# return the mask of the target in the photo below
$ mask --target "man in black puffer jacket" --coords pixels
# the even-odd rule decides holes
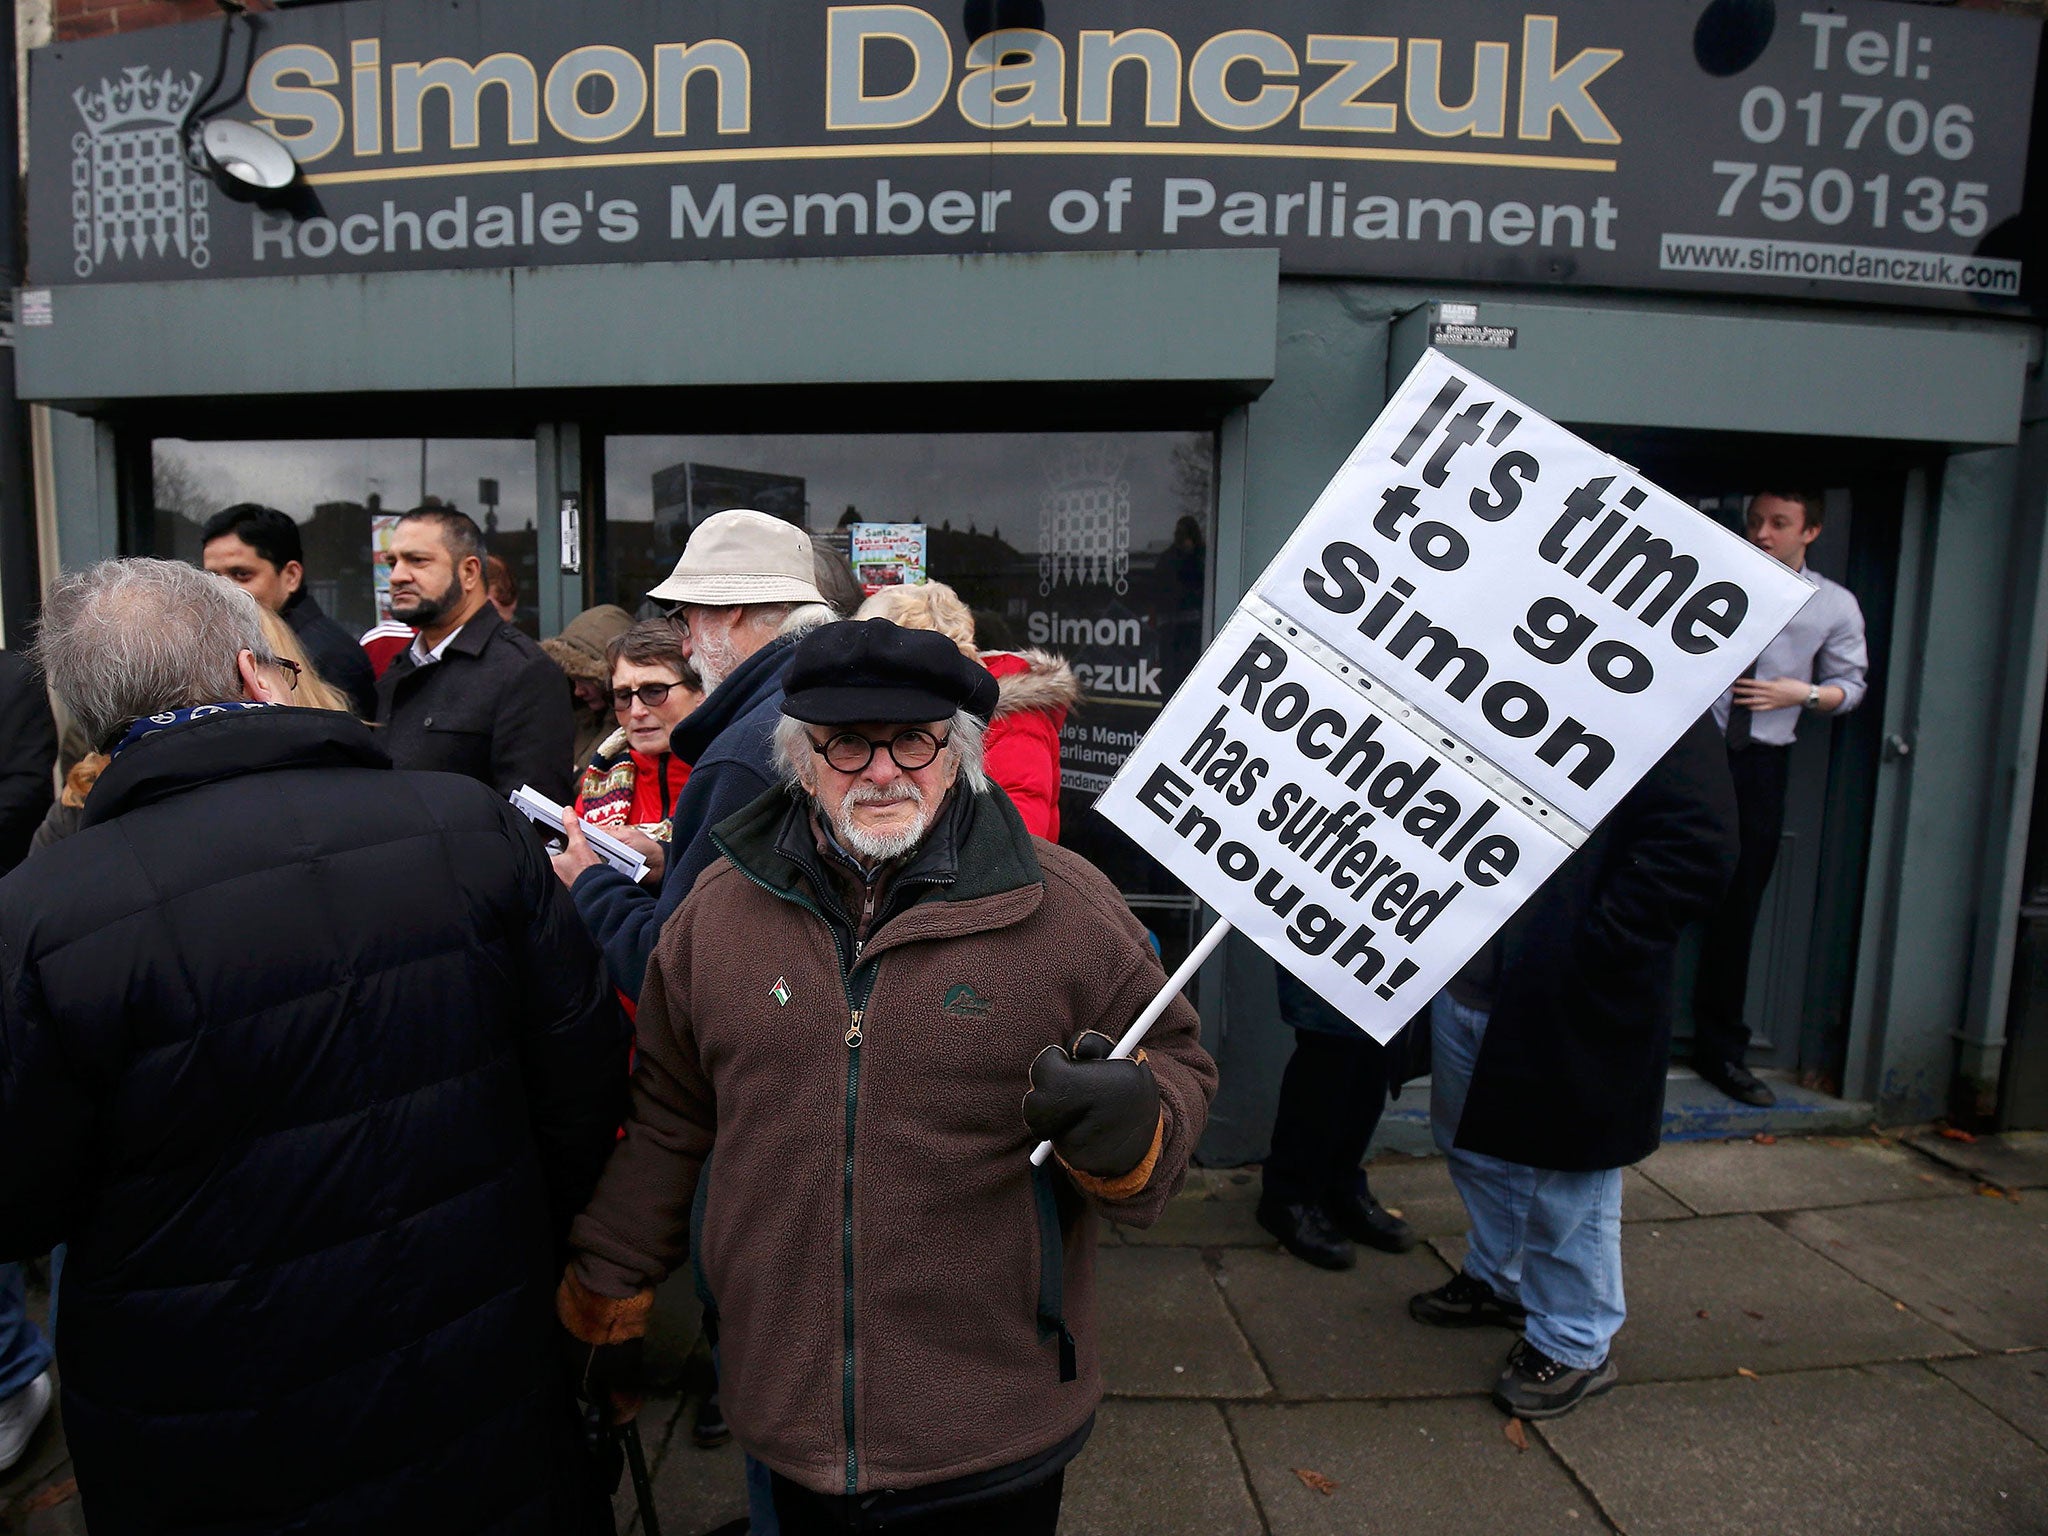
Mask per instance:
[[[253,600],[223,580],[168,561],[108,562],[58,580],[45,607],[39,653],[56,692],[112,756],[71,839],[35,853],[0,889],[0,1260],[69,1242],[58,1358],[67,1435],[93,1533],[609,1532],[557,1350],[551,1300],[568,1219],[586,1200],[623,1116],[627,1035],[592,947],[534,837],[489,789],[459,775],[394,772],[362,725],[343,714],[287,708],[290,679],[268,651]]]

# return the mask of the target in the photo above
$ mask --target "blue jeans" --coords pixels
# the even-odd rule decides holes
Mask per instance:
[[[1543,1169],[1457,1149],[1454,1144],[1489,1015],[1461,1005],[1444,991],[1432,1001],[1432,1131],[1471,1220],[1464,1273],[1528,1309],[1525,1336],[1530,1344],[1552,1358],[1577,1369],[1594,1369],[1606,1359],[1611,1340],[1626,1318],[1620,1249],[1621,1169],[1569,1172]]]
[[[0,1265],[0,1400],[5,1400],[24,1389],[47,1369],[52,1359],[52,1350],[40,1331],[27,1315],[25,1297],[25,1277],[20,1264]]]

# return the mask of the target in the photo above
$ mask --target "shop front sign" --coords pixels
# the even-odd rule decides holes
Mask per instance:
[[[601,8],[481,0],[361,1],[260,16],[247,38],[247,79],[227,114],[266,127],[292,148],[315,200],[288,213],[227,202],[178,154],[178,128],[212,70],[217,29],[199,23],[47,47],[32,56],[31,282],[44,284],[590,263],[997,251],[1277,247],[1287,273],[1780,294],[1927,305],[2010,306],[2023,300],[2023,185],[2040,23],[2032,19],[1858,0],[1820,8],[1592,0],[1527,9],[1480,0],[1307,0],[1254,13],[1224,0],[1091,0],[970,38],[956,4],[813,5],[792,0],[611,0]]]

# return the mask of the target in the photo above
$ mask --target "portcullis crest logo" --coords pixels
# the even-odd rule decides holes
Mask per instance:
[[[946,992],[941,1006],[943,1012],[953,1016],[978,1018],[988,1016],[991,1011],[991,1003],[979,994],[966,982],[950,984]]]
[[[128,66],[118,80],[101,79],[96,90],[76,89],[72,97],[86,128],[73,136],[72,203],[75,276],[88,277],[107,261],[175,252],[197,269],[209,265],[209,181],[187,164],[179,138],[181,121],[201,88],[200,75],[151,74],[146,66]]]

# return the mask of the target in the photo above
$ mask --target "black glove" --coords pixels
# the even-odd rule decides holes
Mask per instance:
[[[1152,1071],[1142,1059],[1108,1060],[1114,1044],[1100,1032],[1088,1031],[1076,1041],[1071,1055],[1062,1046],[1049,1046],[1036,1057],[1030,1069],[1031,1090],[1022,1101],[1025,1123],[1038,1137],[1051,1139],[1060,1158],[1071,1167],[1096,1178],[1115,1179],[1133,1171],[1149,1152],[1159,1123],[1159,1095]]]

